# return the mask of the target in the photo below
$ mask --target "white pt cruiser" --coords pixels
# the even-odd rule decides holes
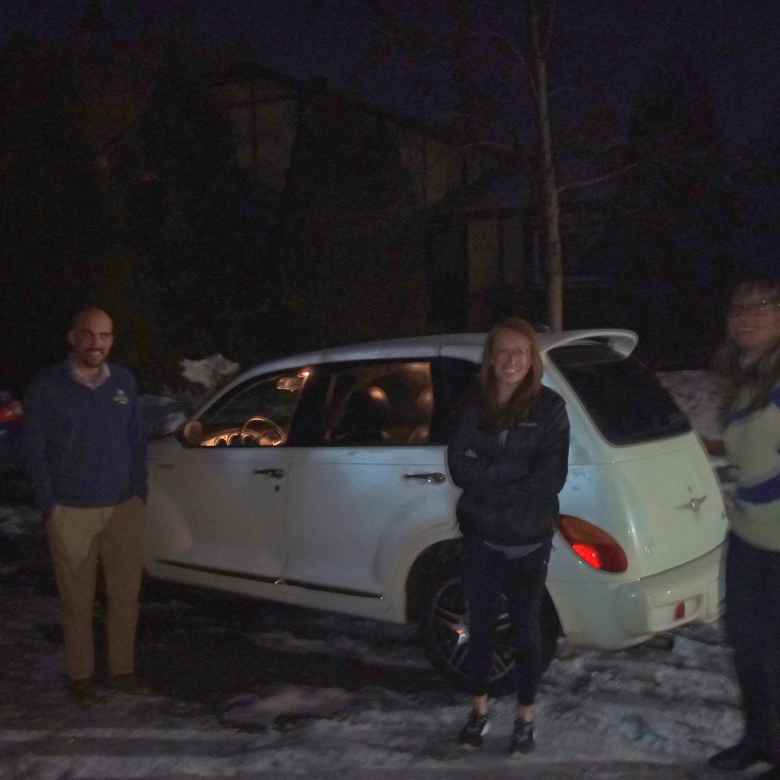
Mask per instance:
[[[485,334],[457,334],[370,343],[303,354],[262,364],[240,375],[208,401],[173,435],[150,442],[147,567],[152,577],[276,601],[401,623],[419,622],[431,662],[456,682],[462,682],[468,645],[468,611],[461,592],[459,559],[461,550],[454,509],[459,493],[447,473],[446,438],[456,404],[478,372]],[[654,377],[632,354],[638,338],[631,331],[598,329],[539,335],[545,366],[544,382],[564,396],[572,428],[568,479],[560,497],[561,515],[552,553],[542,618],[548,660],[561,633],[573,644],[603,648],[624,648],[694,620],[713,620],[720,614],[723,585],[722,561],[727,522],[719,487],[697,434]],[[500,691],[514,663],[506,614],[499,617],[492,687]]]

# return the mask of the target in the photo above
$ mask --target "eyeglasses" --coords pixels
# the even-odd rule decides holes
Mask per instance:
[[[735,303],[730,305],[727,317],[734,318],[749,314],[761,316],[767,316],[772,312],[780,309],[780,302],[764,299],[753,303]]]

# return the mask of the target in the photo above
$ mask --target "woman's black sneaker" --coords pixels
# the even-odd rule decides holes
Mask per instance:
[[[470,748],[481,748],[483,736],[487,734],[489,730],[489,715],[481,715],[472,710],[466,723],[459,735],[459,742],[463,747]]]
[[[757,763],[767,760],[764,751],[757,747],[745,741],[741,741],[735,745],[725,749],[715,754],[708,759],[708,765],[716,769],[724,771],[742,771]]]
[[[533,721],[525,721],[519,718],[514,721],[514,728],[510,744],[510,755],[523,754],[531,753],[535,748],[535,734]]]

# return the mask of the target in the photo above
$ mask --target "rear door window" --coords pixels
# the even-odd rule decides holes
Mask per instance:
[[[591,342],[560,347],[548,351],[547,356],[573,388],[599,430],[608,441],[616,445],[626,445],[679,435],[691,431],[689,421],[651,371],[635,357],[622,355],[605,344]]]
[[[329,370],[323,401],[324,409],[320,440],[313,442],[318,445],[345,446],[375,446],[424,445],[430,443],[434,401],[431,366],[430,362],[425,360],[372,362],[333,366]]]

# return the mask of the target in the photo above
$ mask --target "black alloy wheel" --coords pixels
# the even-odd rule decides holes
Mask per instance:
[[[462,585],[459,559],[454,559],[447,563],[438,574],[432,577],[427,590],[422,619],[423,636],[427,655],[432,664],[436,668],[458,688],[463,690],[467,685],[467,662],[469,642],[468,617]],[[502,607],[495,628],[496,645],[489,680],[489,692],[493,695],[501,695],[510,692],[514,685],[515,652],[512,643],[512,629],[507,610]],[[560,631],[560,626],[555,608],[546,590],[541,609],[541,620],[543,651],[543,668],[546,669],[554,656]]]

